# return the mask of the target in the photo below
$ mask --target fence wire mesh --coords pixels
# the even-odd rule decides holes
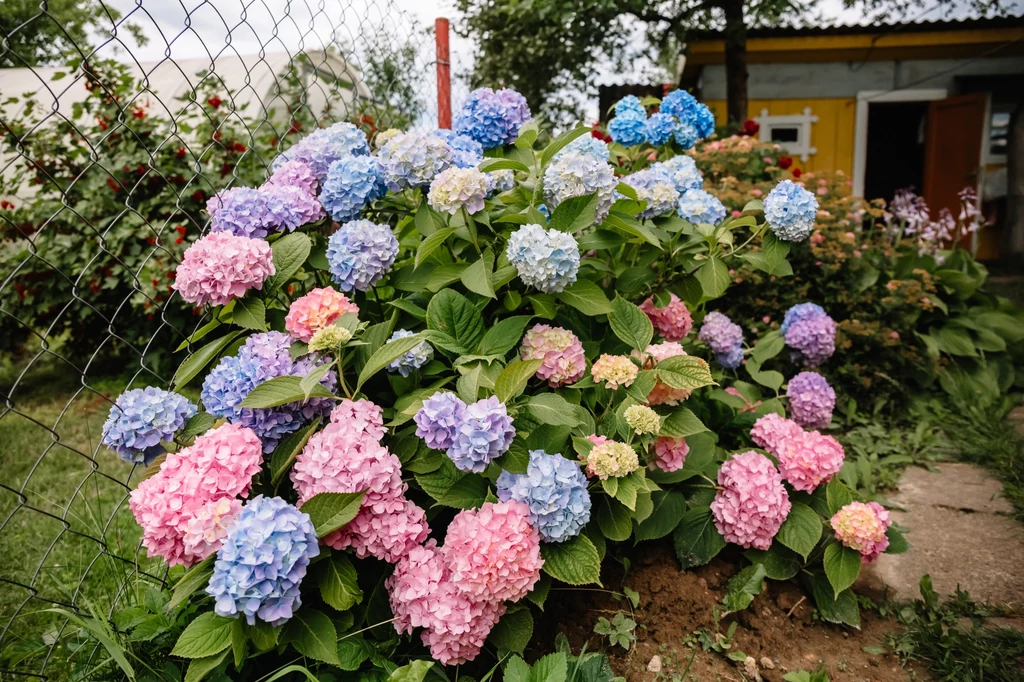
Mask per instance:
[[[106,654],[81,632],[81,615],[104,622],[127,597],[145,601],[147,585],[159,585],[168,577],[157,562],[147,560],[126,501],[143,473],[99,444],[101,429],[113,399],[127,387],[167,384],[174,367],[190,350],[181,343],[210,320],[181,301],[170,287],[175,263],[206,226],[205,202],[220,188],[261,183],[274,157],[311,129],[347,119],[371,134],[384,128],[436,127],[436,69],[433,32],[390,0],[197,0],[191,3],[116,0],[70,3],[14,2],[0,9],[0,396],[0,679],[79,679]],[[75,11],[92,18],[77,30],[71,20]]]

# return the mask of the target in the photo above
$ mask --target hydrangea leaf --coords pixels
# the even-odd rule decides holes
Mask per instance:
[[[571,197],[561,202],[554,211],[549,222],[549,227],[564,232],[574,234],[592,226],[595,222],[597,203],[597,194],[587,194],[586,195]]]
[[[662,538],[672,533],[679,524],[686,510],[686,501],[682,493],[678,491],[661,491],[652,493],[653,510],[650,516],[644,521],[638,524],[634,533],[634,538],[637,543],[647,540]]]
[[[173,656],[196,659],[215,655],[227,649],[231,643],[231,632],[235,620],[218,616],[211,612],[206,612],[193,619],[179,637],[171,653]]]
[[[410,351],[424,341],[423,335],[418,334],[395,339],[386,343],[373,353],[360,371],[356,384],[355,391],[357,391],[374,375],[402,356]]]
[[[718,298],[724,294],[731,280],[727,267],[723,261],[715,257],[707,259],[696,273],[696,277],[700,284],[704,295],[709,299]]]
[[[299,270],[309,257],[312,247],[312,242],[308,236],[300,232],[294,232],[275,241],[271,248],[273,261],[275,268],[275,274],[264,283],[264,287],[268,292],[272,292],[284,285]]]
[[[298,652],[313,659],[334,665],[340,665],[337,648],[337,635],[334,625],[328,616],[317,610],[309,608],[300,608],[285,625],[282,634],[282,642],[291,643]]]
[[[488,637],[490,643],[503,650],[522,653],[528,645],[534,630],[534,620],[528,608],[520,608],[507,612],[494,627]]]
[[[317,582],[321,596],[326,604],[340,611],[344,611],[361,602],[363,594],[358,584],[358,577],[355,569],[351,562],[345,554],[340,552],[332,552],[327,561],[322,561],[317,564]]]
[[[713,558],[725,547],[725,540],[719,533],[714,524],[711,509],[707,505],[688,510],[683,516],[674,532],[674,543],[677,557],[684,569],[707,564]]]
[[[543,570],[556,579],[571,585],[600,584],[600,559],[594,544],[583,534],[561,543],[545,543],[540,547],[544,562]]]
[[[618,296],[611,303],[612,309],[608,316],[608,320],[612,330],[618,338],[634,349],[643,352],[651,342],[654,332],[653,324],[646,314],[637,306]]]
[[[307,399],[307,395],[301,384],[301,377],[293,376],[279,376],[261,383],[248,393],[240,406],[244,408],[269,408],[296,402],[301,402]],[[313,398],[331,398],[335,397],[330,391],[321,384],[318,383],[311,388],[308,397]]]
[[[358,514],[364,493],[343,493],[325,492],[314,495],[301,506],[300,511],[308,515],[313,525],[318,538],[323,537],[347,524]]]
[[[495,396],[505,404],[519,395],[524,390],[529,379],[534,376],[542,363],[541,359],[526,361],[514,360],[507,365],[498,376],[495,382],[494,391]]]
[[[558,293],[558,299],[578,310],[585,315],[592,316],[610,313],[612,309],[611,304],[604,292],[599,286],[590,280],[582,279],[567,287],[562,291]]]
[[[446,288],[431,299],[427,309],[427,320],[428,328],[444,332],[452,337],[465,348],[472,349],[477,347],[484,334],[484,321],[478,309],[463,295]]]
[[[234,331],[204,346],[188,357],[179,367],[172,380],[172,387],[179,388],[186,385],[194,378],[231,343],[244,333],[243,331]]]
[[[862,561],[861,555],[858,551],[848,548],[839,543],[833,543],[826,547],[823,558],[823,565],[826,576],[834,591],[834,595],[837,599],[840,593],[853,585],[860,573]]]
[[[801,555],[805,560],[821,538],[822,532],[822,524],[819,515],[804,503],[794,502],[788,516],[780,528],[776,538],[780,543]]]

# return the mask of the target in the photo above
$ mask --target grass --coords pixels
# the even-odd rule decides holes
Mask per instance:
[[[90,380],[87,388],[81,386],[78,375],[46,365],[16,384],[11,376],[0,377],[0,393],[9,399],[0,413],[0,569],[0,678],[4,669],[66,678],[75,661],[92,650],[74,650],[73,631],[52,608],[73,606],[105,614],[136,585],[137,565],[146,571],[159,571],[157,564],[146,560],[139,546],[139,530],[127,507],[127,492],[141,474],[98,443],[110,403],[108,396],[115,396],[125,389],[126,381],[114,379]]]

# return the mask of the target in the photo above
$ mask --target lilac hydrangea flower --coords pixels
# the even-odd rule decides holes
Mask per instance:
[[[532,118],[527,102],[521,94],[511,89],[503,89],[495,91],[489,88],[480,88],[471,92],[454,119],[453,129],[456,133],[470,137],[480,143],[485,150],[497,147],[514,142],[521,126]]]
[[[399,250],[399,244],[388,225],[377,224],[367,220],[356,220],[342,225],[328,240],[327,258],[332,277],[342,291],[348,292],[354,290],[366,291],[380,279],[393,265]]]
[[[483,472],[492,461],[507,451],[515,435],[515,430],[512,425],[512,418],[508,416],[506,406],[494,396],[470,404],[465,408],[461,422],[449,448],[446,453],[458,469],[478,473]]]
[[[278,231],[285,230],[291,232],[301,226],[320,221],[325,215],[323,207],[314,196],[299,187],[271,185],[260,190],[264,197],[264,204],[266,213],[267,223]]]
[[[643,219],[662,215],[669,213],[675,209],[679,196],[672,183],[667,176],[652,169],[645,169],[623,177],[622,181],[635,189],[639,200],[646,201],[648,205],[640,215]]]
[[[357,219],[362,211],[370,202],[383,196],[388,190],[380,175],[379,167],[374,157],[368,156],[353,156],[331,164],[322,186],[320,201],[334,220],[338,222],[345,222]]]
[[[765,218],[773,232],[778,238],[785,241],[796,242],[806,239],[813,230],[819,204],[814,194],[789,180],[784,180],[770,191],[764,202]]]
[[[595,193],[597,197],[595,220],[598,224],[606,218],[615,198],[615,188],[618,182],[613,169],[606,159],[599,159],[594,156],[577,152],[568,152],[557,156],[544,171],[544,192],[548,207],[553,210],[563,201],[569,198]]]
[[[438,129],[433,134],[444,140],[453,150],[454,165],[460,168],[474,168],[480,164],[483,159],[483,146],[472,138],[447,129]]]
[[[664,174],[673,184],[677,192],[681,194],[691,189],[701,189],[703,185],[703,178],[693,158],[687,155],[679,155],[662,162],[655,163],[651,166],[651,170]]]
[[[266,195],[258,189],[243,187],[236,187],[216,193],[207,203],[207,210],[211,216],[211,232],[227,232],[233,235],[254,238],[265,238],[270,232],[272,228],[267,215],[266,206]]]
[[[784,319],[780,327],[780,331],[784,334],[789,328],[795,322],[813,317],[828,315],[820,305],[810,302],[795,304],[795,305],[788,309],[784,316]]]
[[[453,393],[439,391],[423,402],[422,406],[413,419],[417,426],[416,435],[424,440],[429,448],[439,450],[446,450],[451,447],[454,438],[464,417],[466,404]]]
[[[309,516],[278,497],[267,498],[260,495],[246,503],[220,546],[214,566],[214,571],[206,590],[215,600],[214,610],[217,615],[231,618],[243,615],[249,625],[255,625],[257,618],[275,627],[290,619],[301,604],[299,588],[311,559],[319,555],[319,543]]]
[[[836,324],[827,314],[822,314],[795,321],[789,327],[785,334],[785,341],[788,346],[794,349],[793,357],[794,361],[809,367],[816,367],[832,356],[835,350]]]
[[[455,161],[455,154],[451,146],[435,134],[410,132],[396,135],[387,141],[380,149],[377,157],[382,177],[388,188],[395,192],[408,188],[428,186],[435,176],[453,165]]]
[[[639,115],[630,112],[625,113],[619,113],[608,123],[608,132],[614,141],[626,147],[632,147],[643,143],[646,139],[646,120],[643,114]]]
[[[502,503],[512,500],[524,503],[529,507],[530,523],[538,529],[543,541],[559,543],[576,536],[589,520],[591,512],[591,499],[587,489],[588,481],[580,466],[559,454],[548,454],[541,449],[529,452],[529,463],[525,474],[518,475],[503,471],[497,481],[497,494]]]
[[[645,123],[645,135],[647,142],[653,145],[664,145],[670,141],[675,131],[676,126],[676,122],[673,117],[667,114],[659,112],[651,115]]]
[[[527,285],[535,287],[545,293],[556,293],[564,290],[566,286],[575,282],[580,264],[580,256],[578,246],[573,235],[553,229],[547,229],[535,224],[526,224],[513,233],[508,242],[506,254],[511,264],[516,267],[520,277]]]
[[[571,142],[558,152],[555,156],[555,158],[567,153],[575,152],[595,157],[602,161],[607,162],[609,158],[609,149],[608,144],[604,141],[591,135],[582,135]]]
[[[428,342],[422,341],[410,350],[391,362],[387,367],[388,371],[400,373],[402,377],[407,377],[414,371],[422,367],[433,358],[433,350]],[[414,336],[414,332],[403,329],[394,331],[388,342],[407,337]]]
[[[702,189],[690,189],[681,195],[678,204],[678,216],[692,223],[704,223],[714,225],[718,224],[726,217],[726,209],[720,200]]]
[[[793,421],[807,429],[814,429],[827,427],[831,420],[836,398],[834,390],[823,376],[814,372],[804,371],[791,378],[788,384],[786,393],[790,403],[790,409]]]
[[[274,168],[279,168],[288,161],[301,161],[307,164],[322,184],[332,163],[348,157],[370,155],[370,148],[365,134],[354,125],[348,122],[338,122],[325,129],[319,129],[309,134],[275,159]]]
[[[265,190],[270,186],[298,187],[312,196],[317,196],[319,185],[317,177],[308,164],[302,161],[295,160],[284,162],[275,168],[272,174],[261,188]]]
[[[742,329],[731,321],[727,316],[719,312],[708,312],[704,319],[698,338],[711,349],[716,361],[721,366],[730,369],[735,369],[741,363],[743,355],[742,342]]]
[[[198,411],[198,407],[181,395],[150,386],[145,388],[126,391],[118,397],[111,409],[102,430],[102,443],[112,449],[126,462],[147,464],[163,451],[161,441],[170,441]]]

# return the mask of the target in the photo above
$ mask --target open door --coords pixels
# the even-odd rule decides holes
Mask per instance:
[[[950,97],[930,102],[927,123],[923,193],[934,218],[943,207],[949,209],[955,217],[959,214],[960,203],[958,192],[967,186],[978,188],[983,138],[988,102],[988,93],[983,92]],[[970,250],[970,244],[960,244]]]

